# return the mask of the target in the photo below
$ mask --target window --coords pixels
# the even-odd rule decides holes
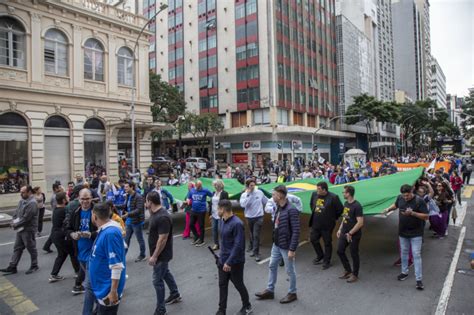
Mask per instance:
[[[236,40],[239,40],[245,37],[246,36],[245,31],[245,24],[241,24],[241,25],[236,26]]]
[[[247,37],[252,36],[258,35],[257,34],[257,21],[255,20],[247,23],[247,28],[246,33]]]
[[[210,55],[212,56],[208,56],[208,69],[217,67],[217,55]]]
[[[177,48],[176,51],[176,60],[182,59],[184,57],[183,48],[184,47],[179,47],[181,48]]]
[[[0,65],[15,67],[23,69],[25,68],[25,31],[22,25],[18,21],[14,19],[9,17],[4,16],[0,18]]]
[[[316,126],[316,116],[314,115],[308,115],[307,117],[308,123],[308,127],[312,127],[315,128]]]
[[[213,36],[208,37],[208,49],[212,49],[216,47],[217,41],[216,43],[217,38],[216,40],[216,35],[211,35]]]
[[[235,8],[235,20],[246,17],[245,16],[245,3],[239,3]]]
[[[117,65],[118,67],[117,71],[118,75],[118,84],[129,86],[133,86],[133,67],[134,59],[132,53],[130,49],[126,47],[119,48],[118,55]]]
[[[149,68],[154,70],[156,66],[156,60],[155,58],[151,58],[149,61]]]
[[[45,37],[44,55],[45,71],[47,73],[66,76],[68,73],[68,60],[67,41],[66,37],[63,33],[55,29],[51,29],[46,32]]]
[[[176,42],[180,42],[183,41],[183,31],[181,28],[179,31],[178,29],[175,33],[176,39],[175,38]]]
[[[247,89],[237,90],[237,103],[247,103],[248,100]]]
[[[44,127],[47,128],[60,128],[69,129],[69,125],[67,121],[62,117],[57,115],[53,115],[55,116],[50,116],[46,121]]]
[[[270,122],[269,111],[268,107],[267,109],[262,109],[254,110],[253,113],[253,125],[268,125]]]
[[[201,39],[199,42],[199,52],[202,52],[206,50],[207,48],[207,39],[205,38],[206,39]]]
[[[231,114],[231,116],[232,128],[244,126],[248,125],[247,124],[247,112],[245,111],[241,111],[243,112],[235,112]]]
[[[247,68],[239,68],[241,69],[237,69],[237,82],[244,81],[248,80],[247,79]]]
[[[176,77],[176,68],[170,68],[168,72],[168,79],[170,80],[174,80]]]
[[[250,58],[258,55],[258,44],[256,43],[249,43],[247,46],[247,58]]]
[[[183,22],[183,17],[182,12],[178,13],[177,13],[175,17],[175,25],[177,26],[182,24]]]
[[[207,0],[207,11],[210,11],[215,10],[216,4],[216,0]]]
[[[293,117],[293,124],[295,125],[304,126],[303,114],[301,113],[294,112]]]
[[[258,65],[252,65],[247,68],[247,80],[259,79],[259,69]]]
[[[246,3],[246,15],[248,16],[256,12],[257,11],[257,7],[256,0],[248,0]]]
[[[103,66],[104,58],[104,50],[100,42],[95,39],[88,39],[85,44],[84,53],[84,78],[90,80],[100,81],[104,81],[104,64]]]
[[[259,101],[260,99],[259,92],[259,88],[257,87],[253,88],[249,88],[248,91],[248,101],[250,102]]]
[[[216,95],[210,95],[209,98],[209,107],[212,108],[217,108],[218,106],[218,96]]]
[[[209,107],[209,97],[207,96],[203,96],[201,97],[200,98],[200,109],[208,109]]]
[[[289,117],[289,112],[286,110],[282,109],[278,109],[277,112],[277,123],[281,125],[288,125]]]
[[[236,48],[236,57],[237,61],[243,60],[246,59],[246,46],[244,45]]]

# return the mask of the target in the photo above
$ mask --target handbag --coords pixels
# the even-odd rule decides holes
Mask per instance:
[[[456,207],[454,204],[451,212],[451,214],[452,218],[454,223],[455,223],[458,216],[457,213]]]

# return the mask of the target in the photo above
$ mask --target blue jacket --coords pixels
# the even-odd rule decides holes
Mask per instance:
[[[123,206],[125,203],[125,193],[126,195],[124,188],[123,189],[122,187],[115,191],[114,205],[119,206]]]
[[[194,188],[189,191],[187,196],[186,199],[191,199],[192,201],[192,211],[197,212],[206,212],[207,206],[206,198],[208,197],[212,198],[213,194],[208,189],[204,188],[198,190]]]
[[[220,265],[226,264],[230,266],[241,263],[245,263],[245,237],[244,226],[241,220],[235,215],[234,215],[226,221],[222,220],[224,219],[219,220],[220,244]]]
[[[296,251],[299,243],[300,229],[300,223],[299,212],[295,206],[291,202],[287,201],[286,205],[282,208],[278,207],[275,214],[275,218],[277,217],[279,212],[278,239],[279,240],[273,240],[274,243],[278,242],[278,247],[282,249],[287,250]],[[273,228],[275,227],[274,218],[273,223]]]
[[[160,193],[161,197],[162,205],[166,210],[170,209],[171,204],[175,203],[174,202],[174,199],[172,195],[165,189],[161,188],[161,192]]]

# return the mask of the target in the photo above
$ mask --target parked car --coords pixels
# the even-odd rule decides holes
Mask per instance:
[[[207,159],[198,157],[190,157],[186,159],[186,168],[190,169],[194,167],[195,166],[202,170],[207,170]]]
[[[173,170],[174,163],[172,160],[161,157],[152,160],[152,164],[154,168],[158,175],[163,174],[170,174]]]

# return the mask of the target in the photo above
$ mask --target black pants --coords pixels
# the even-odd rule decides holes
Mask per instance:
[[[349,243],[345,235],[341,235],[338,241],[337,253],[345,270],[353,275],[358,276],[359,272],[360,263],[359,254],[359,245],[361,237],[361,234],[352,237],[352,242]],[[352,269],[345,252],[348,246],[350,247],[350,251],[353,263]]]
[[[231,281],[239,293],[242,301],[242,305],[245,307],[250,305],[248,292],[243,281],[244,269],[244,263],[239,263],[241,264],[231,265],[231,272],[224,272],[221,265],[218,268],[219,290],[219,309],[225,313],[227,306],[228,288],[229,280]]]
[[[118,313],[119,304],[118,304],[111,306],[106,306],[98,304],[96,309],[97,313],[95,314],[100,315],[114,315]]]
[[[72,267],[77,274],[80,270],[80,265],[78,260],[74,253],[74,249],[73,246],[72,241],[66,240],[64,238],[64,233],[54,233],[52,236],[53,242],[57,250],[57,256],[54,263],[51,275],[58,275],[61,268],[65,260],[70,256]]]
[[[468,185],[470,181],[471,173],[471,172],[467,173],[463,173],[462,175],[463,179],[463,183],[466,185]]]
[[[247,218],[250,233],[249,244],[249,249],[252,250],[253,254],[258,255],[259,255],[260,238],[261,230],[263,223],[263,216],[259,217],[251,218]]]
[[[198,238],[202,241],[204,241],[205,227],[205,218],[206,212],[199,212],[191,211],[190,218],[190,227],[196,241]],[[196,222],[198,222],[200,229],[201,233],[200,237],[198,234],[196,230],[195,225]]]
[[[43,220],[45,212],[45,207],[38,209],[38,233],[41,233],[43,228]]]
[[[324,264],[329,264],[331,260],[332,252],[332,236],[334,225],[332,227],[322,228],[312,228],[311,233],[310,239],[313,247],[317,255],[317,259],[324,258]],[[320,238],[322,237],[324,244],[324,248],[325,246],[324,253],[320,243]]]
[[[47,240],[43,246],[43,250],[45,251],[49,251],[51,250],[51,246],[53,243],[52,238],[52,234],[53,232],[51,231],[49,236]]]

